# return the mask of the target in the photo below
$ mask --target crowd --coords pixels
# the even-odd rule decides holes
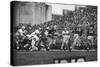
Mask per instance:
[[[63,16],[58,19],[53,20],[48,22],[44,22],[44,23],[32,26],[27,24],[19,24],[19,25],[16,29],[14,33],[14,43],[13,45],[14,49],[21,50],[31,50],[29,51],[37,50],[41,50],[41,48],[45,48],[49,51],[51,48],[56,47],[56,48],[59,47],[59,49],[63,50],[64,48],[64,50],[68,49],[70,51],[73,49],[79,49],[77,50],[85,49],[83,50],[95,49],[96,51],[97,47],[97,8],[88,6],[86,8],[81,10],[82,9],[74,11],[71,13]]]

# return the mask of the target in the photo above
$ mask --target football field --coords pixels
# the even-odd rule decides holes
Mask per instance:
[[[71,62],[72,58],[73,60],[74,58],[76,63],[78,59],[84,59],[84,62],[91,61],[96,61],[97,59],[97,51],[93,50],[85,51],[87,50],[72,50],[70,53],[67,49],[67,51],[55,50],[52,50],[48,51],[31,51],[33,52],[26,51],[28,52],[24,51],[15,52],[17,51],[15,51],[13,56],[14,56],[12,60],[13,61],[12,64],[16,66],[17,64],[17,66],[22,65],[29,65],[44,64],[54,64],[57,59],[57,63],[60,63],[62,59],[63,60],[68,60],[66,61]]]

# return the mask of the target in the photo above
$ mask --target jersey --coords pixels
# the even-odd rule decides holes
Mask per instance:
[[[29,38],[35,35],[38,35],[40,33],[39,30],[36,30],[33,32],[28,36]]]
[[[89,29],[87,32],[87,36],[94,36],[95,34],[96,33],[92,30],[94,29]]]
[[[56,30],[54,29],[50,29],[52,30],[48,30],[48,36],[51,38],[55,38],[52,36],[56,36],[55,35]]]
[[[51,34],[53,37],[55,34],[56,30],[54,29],[52,29],[48,31],[48,34]]]
[[[81,37],[83,30],[80,28],[75,28],[74,32],[75,34],[79,34]]]
[[[26,32],[21,29],[18,30],[18,31],[21,36],[24,36],[25,33]]]
[[[69,31],[62,31],[62,34],[65,35],[69,35]]]

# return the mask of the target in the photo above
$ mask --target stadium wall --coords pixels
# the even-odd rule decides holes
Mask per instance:
[[[33,24],[38,24],[49,21],[52,19],[52,7],[51,6],[44,3],[29,2],[20,2],[16,1],[18,2],[14,1],[12,2],[11,3],[11,7],[13,8],[11,8],[13,12],[13,22],[15,23],[12,23],[16,25],[16,26],[20,24],[18,23],[26,24],[35,25]]]

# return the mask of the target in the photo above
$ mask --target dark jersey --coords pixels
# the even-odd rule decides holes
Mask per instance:
[[[48,34],[51,34],[53,37],[55,34],[56,30],[54,29],[52,29],[48,31]]]
[[[94,36],[95,35],[95,31],[94,33],[93,29],[91,29],[87,31],[87,36]]]
[[[54,29],[50,29],[52,30],[48,30],[48,36],[51,38],[55,38],[52,36],[56,36],[55,35],[56,30]]]
[[[73,32],[76,34],[79,34],[81,36],[83,32],[84,31],[80,28],[75,28]]]
[[[40,34],[42,35],[40,36],[44,36],[44,32],[46,31],[42,30]]]
[[[40,34],[41,35],[40,39],[44,41],[47,40],[45,35],[45,31],[47,30],[42,30]]]

